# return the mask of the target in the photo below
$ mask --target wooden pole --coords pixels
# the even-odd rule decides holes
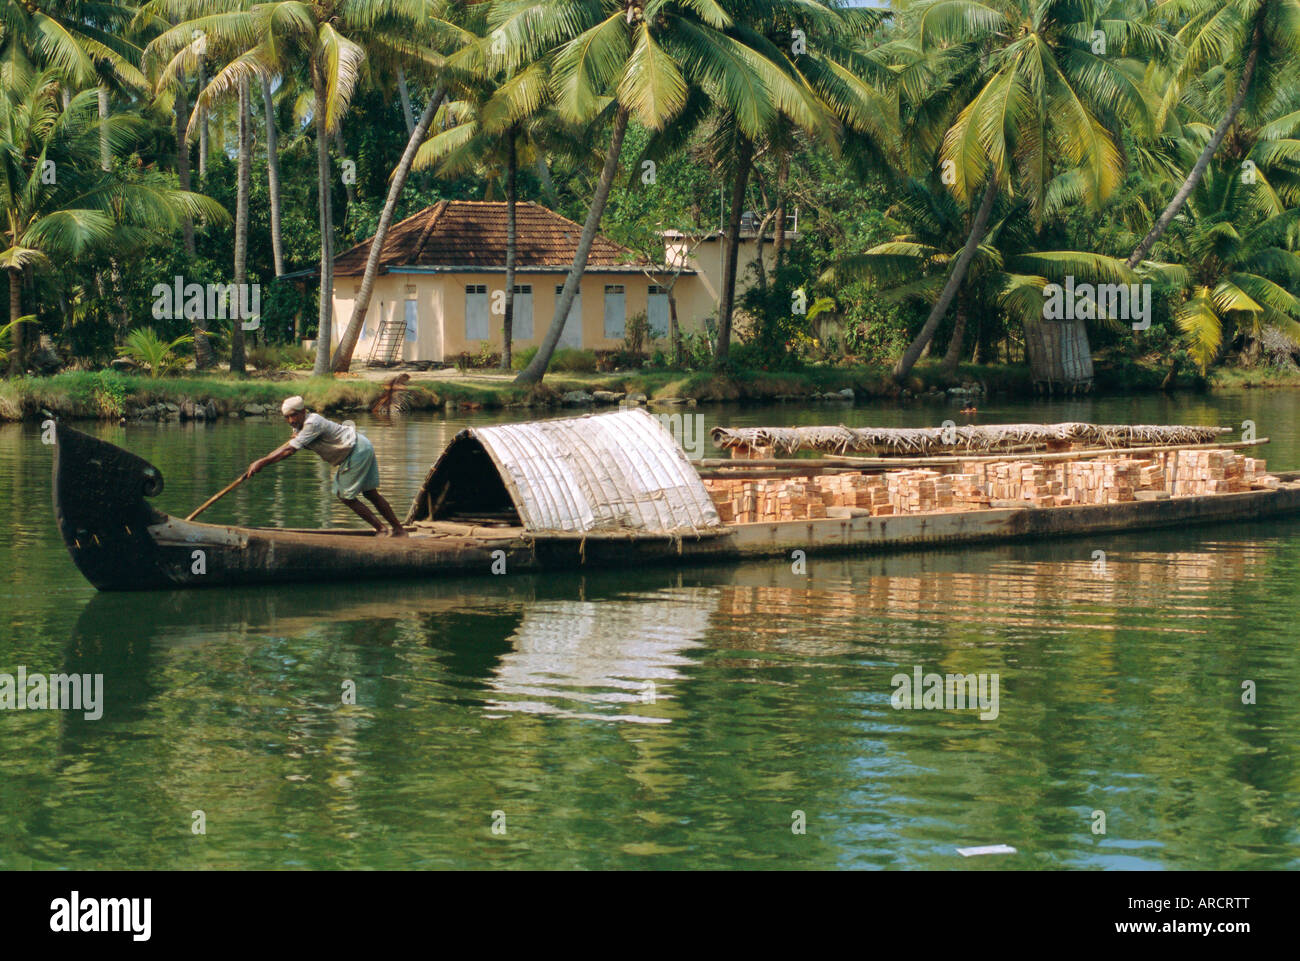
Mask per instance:
[[[242,475],[206,501],[185,518],[186,521],[192,521],[201,513],[244,482],[246,476]]]
[[[1190,445],[1168,445],[1126,448],[1094,448],[1057,452],[978,455],[952,454],[923,457],[850,457],[741,459],[725,458],[704,459],[694,462],[696,469],[714,476],[741,476],[745,471],[784,470],[810,473],[819,473],[831,468],[855,469],[872,468],[908,468],[946,466],[961,462],[1034,461],[1058,461],[1088,459],[1104,456],[1125,456],[1182,450],[1221,449],[1241,449],[1267,444],[1270,438],[1265,437],[1252,441]]]

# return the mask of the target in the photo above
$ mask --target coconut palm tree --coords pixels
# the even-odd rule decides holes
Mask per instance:
[[[738,129],[750,138],[760,135],[780,109],[807,118],[815,109],[810,91],[764,51],[771,43],[736,21],[726,9],[714,3],[675,4],[662,0],[542,0],[538,2],[503,3],[493,11],[494,36],[510,69],[551,57],[556,109],[570,123],[610,125],[608,148],[571,266],[548,329],[532,362],[519,374],[516,383],[533,384],[542,379],[576,296],[615,176],[630,119],[655,132],[681,117],[693,89],[734,113]]]
[[[351,317],[341,336],[332,369],[339,373],[348,370],[372,298],[381,252],[417,154],[446,95],[451,77],[476,75],[482,72],[482,51],[479,46],[481,38],[472,28],[461,23],[468,15],[454,0],[448,1],[426,11],[422,27],[432,39],[422,50],[423,65],[444,76],[428,100],[418,120],[411,124],[406,146],[390,178],[388,193],[373,238]],[[412,61],[408,47],[391,43],[385,36],[383,48],[390,62]],[[452,56],[444,59],[432,44],[436,41],[439,48],[450,51]],[[404,71],[400,79],[405,83]]]
[[[926,0],[907,9],[906,25],[918,59],[899,70],[900,89],[913,155],[925,156],[936,144],[939,173],[959,201],[971,207],[970,225],[965,242],[921,330],[895,365],[893,376],[901,381],[909,374],[948,311],[986,232],[998,193],[1007,192],[1026,198],[1032,219],[1040,221],[1046,190],[1059,165],[1080,170],[1089,202],[1098,205],[1117,188],[1126,171],[1118,130],[1122,124],[1140,132],[1148,127],[1150,114],[1145,91],[1124,65],[1124,56],[1160,45],[1161,34],[1104,18],[1109,6],[1100,2],[1059,3],[1052,0]]]
[[[217,47],[233,54],[199,97],[196,108],[237,93],[256,78],[301,64],[308,75],[312,93],[312,114],[317,150],[318,214],[320,229],[319,306],[316,358],[313,371],[318,376],[329,376],[332,332],[333,252],[333,212],[329,194],[332,184],[329,144],[348,108],[361,73],[367,39],[385,36],[390,47],[405,49],[415,61],[427,58],[422,46],[433,35],[429,4],[423,0],[391,0],[380,5],[369,0],[324,0],[308,5],[295,0],[270,0],[229,10],[227,0],[211,0],[213,6],[156,39],[150,46],[169,61],[164,74],[183,68],[191,58],[191,33],[201,30],[210,51]],[[187,0],[169,0],[183,6]]]
[[[803,101],[778,108],[758,140],[746,136],[725,113],[714,124],[713,151],[717,166],[731,186],[728,219],[722,234],[723,262],[714,363],[726,364],[729,354],[736,297],[740,235],[745,199],[755,160],[761,151],[786,155],[793,148],[792,127],[798,124],[832,150],[838,147],[839,138],[830,125],[831,118],[865,150],[879,157],[896,138],[895,110],[884,95],[864,78],[884,80],[884,71],[858,49],[882,21],[882,12],[868,9],[846,9],[825,0],[806,2],[758,0],[734,5],[731,12],[747,28],[750,39],[777,37],[782,41],[761,49],[810,95]]]
[[[1279,204],[1275,188],[1261,177],[1243,179],[1240,165],[1221,156],[1225,163],[1213,162],[1188,201],[1189,228],[1170,245],[1176,258],[1166,263],[1145,260],[1142,270],[1151,280],[1176,287],[1182,296],[1173,316],[1193,359],[1203,372],[1222,350],[1225,330],[1234,330],[1248,342],[1259,342],[1266,328],[1275,328],[1294,344],[1300,345],[1300,300],[1294,292],[1300,284],[1300,255],[1296,250],[1300,235],[1300,208]]]
[[[1175,38],[1184,55],[1166,90],[1161,110],[1167,113],[1177,101],[1185,87],[1208,70],[1222,70],[1235,93],[1189,171],[1157,219],[1127,259],[1130,268],[1141,262],[1183,209],[1242,109],[1267,99],[1300,68],[1300,0],[1162,0],[1151,14],[1153,18],[1171,20],[1179,25]]]
[[[124,251],[159,232],[181,231],[185,219],[222,220],[226,213],[211,199],[163,185],[153,173],[127,177],[100,166],[100,145],[106,138],[113,156],[126,154],[139,128],[138,120],[125,114],[99,119],[97,89],[83,90],[62,103],[63,81],[56,71],[28,72],[9,68],[0,87],[0,204],[0,270],[5,270],[9,283],[11,321],[23,318],[21,294],[25,271],[50,269],[55,263],[72,262],[96,250]],[[22,372],[24,359],[23,323],[14,326],[10,373]]]
[[[521,152],[526,163],[541,152],[536,142],[562,124],[547,108],[549,96],[547,71],[542,63],[533,63],[512,76],[482,80],[471,88],[471,97],[445,104],[440,113],[442,130],[423,144],[415,159],[414,170],[434,167],[441,176],[454,176],[479,169],[486,175],[488,200],[499,182],[506,201],[506,230],[502,370],[511,370],[514,308],[514,292],[517,255],[517,209],[518,175]],[[499,178],[494,171],[505,171]]]
[[[970,261],[967,282],[956,295],[953,331],[940,368],[947,377],[955,373],[963,353],[966,325],[970,317],[995,317],[1006,314],[1022,321],[1027,327],[1042,320],[1045,286],[1050,283],[1064,284],[1067,275],[1082,283],[1132,283],[1138,278],[1116,258],[1077,250],[1040,250],[1027,200],[1014,201],[1000,194],[989,215],[989,226]],[[899,185],[899,198],[888,210],[889,222],[898,231],[893,239],[840,261],[820,277],[823,285],[869,279],[891,301],[917,300],[932,306],[942,293],[952,263],[964,249],[968,231],[964,209],[940,183],[912,179]],[[1059,184],[1049,185],[1048,209],[1055,205]]]

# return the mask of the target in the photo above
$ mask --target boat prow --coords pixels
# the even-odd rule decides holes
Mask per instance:
[[[157,554],[150,528],[169,520],[146,500],[163,492],[164,478],[156,467],[144,459],[110,443],[62,425],[57,425],[53,465],[53,494],[55,514],[61,536],[77,568],[100,590],[129,587],[132,581],[155,581]]]

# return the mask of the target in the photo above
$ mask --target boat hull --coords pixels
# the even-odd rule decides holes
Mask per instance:
[[[651,564],[702,563],[789,555],[799,549],[807,554],[919,550],[969,544],[1070,537],[1214,523],[1245,522],[1300,512],[1300,480],[1287,476],[1277,489],[1106,505],[1039,508],[1031,507],[873,517],[857,509],[832,509],[839,515],[822,519],[739,525],[690,534],[548,534],[478,528],[469,533],[389,538],[362,531],[302,531],[203,524],[172,517],[152,507],[146,499],[162,492],[163,476],[152,464],[114,445],[60,425],[54,459],[54,503],[59,529],[75,565],[97,589],[110,591],[270,583],[348,581],[373,578],[504,575],[551,570],[628,568]]]

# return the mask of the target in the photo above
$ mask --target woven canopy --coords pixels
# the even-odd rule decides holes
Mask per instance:
[[[721,527],[719,516],[700,478],[680,446],[655,418],[639,408],[598,415],[472,428],[459,432],[434,466],[411,511],[409,520],[438,519],[440,505],[458,502],[480,510],[492,510],[504,505],[492,502],[494,489],[516,511],[521,525],[528,531],[677,533]]]

